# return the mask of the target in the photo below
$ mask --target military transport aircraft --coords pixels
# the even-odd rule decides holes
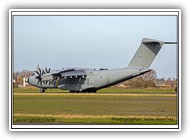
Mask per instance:
[[[126,68],[114,69],[99,69],[99,70],[83,68],[67,68],[56,70],[52,70],[47,68],[43,69],[37,68],[28,79],[28,83],[40,89],[40,92],[45,92],[45,89],[50,88],[57,88],[61,89],[68,90],[71,92],[95,92],[100,89],[108,87],[119,83],[128,80],[137,76],[142,75],[150,71],[152,69],[148,69],[161,48],[164,44],[178,44],[175,42],[166,42],[152,39],[144,38],[141,43],[141,44],[136,53]]]

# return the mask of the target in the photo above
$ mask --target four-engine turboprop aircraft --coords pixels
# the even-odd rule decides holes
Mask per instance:
[[[95,92],[100,89],[108,87],[119,83],[128,80],[137,76],[142,75],[150,71],[152,69],[149,69],[150,66],[163,45],[166,44],[178,44],[175,42],[166,42],[152,39],[144,38],[141,43],[141,44],[136,53],[126,68],[116,69],[102,69],[98,70],[82,68],[69,68],[56,70],[46,69],[48,68],[43,69],[37,68],[28,79],[29,84],[39,88],[41,92],[45,92],[45,89],[50,88],[57,88],[61,89],[68,90],[71,92]]]

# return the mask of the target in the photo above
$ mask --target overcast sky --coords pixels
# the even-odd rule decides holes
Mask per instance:
[[[143,38],[150,38],[165,41],[177,41],[177,16],[14,16],[14,50],[13,48],[14,56],[14,71],[20,71],[24,69],[31,70],[35,70],[38,62],[42,68],[49,67],[53,69],[59,69],[63,67],[96,68],[96,69],[103,68],[107,68],[111,69],[128,67],[127,66],[138,48]],[[164,45],[152,64],[150,68],[156,70],[158,78],[177,77],[176,73],[177,59],[177,45]]]

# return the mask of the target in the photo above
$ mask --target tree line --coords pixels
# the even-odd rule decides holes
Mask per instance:
[[[166,78],[168,79],[162,78],[157,78],[156,72],[155,70],[151,70],[151,71],[144,74],[145,75],[138,76],[134,78],[129,80],[122,83],[125,86],[123,87],[134,88],[150,88],[148,87],[153,88],[159,87],[166,88],[173,88],[177,87],[177,79],[175,78]]]

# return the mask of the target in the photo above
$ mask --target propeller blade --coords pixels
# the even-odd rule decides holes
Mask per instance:
[[[45,67],[45,73],[47,73],[47,67]]]
[[[41,75],[45,74],[44,69],[42,69],[42,71]]]
[[[38,68],[39,72],[39,74],[40,76],[42,72],[40,68]]]
[[[51,69],[50,67],[48,70],[48,73],[50,73]]]
[[[40,75],[41,74],[37,71],[34,72],[38,74],[36,75]]]
[[[38,80],[37,84],[41,86],[42,86],[42,82],[39,80]]]
[[[51,71],[50,67],[48,70],[46,66],[45,71],[46,73],[50,73],[50,69]]]

